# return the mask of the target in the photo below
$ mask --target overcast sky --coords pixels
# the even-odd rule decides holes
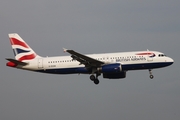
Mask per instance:
[[[3,120],[115,120],[119,119],[124,120],[179,120],[180,116],[180,64],[178,63],[180,59],[179,49],[180,41],[180,0],[86,0],[0,0],[0,7],[0,60],[0,119]],[[93,53],[118,52],[141,50],[154,50],[162,52],[174,59],[175,63],[169,67],[153,70],[154,79],[150,80],[148,70],[142,71],[129,71],[125,79],[110,80],[99,77],[101,83],[97,86],[89,79],[89,75],[54,75],[38,73],[10,68],[5,66],[6,62],[5,58],[14,58],[8,37],[8,33],[15,33],[19,34],[40,56],[51,56],[68,55],[68,53],[64,53],[62,49],[64,47],[69,49],[73,49],[84,54]]]

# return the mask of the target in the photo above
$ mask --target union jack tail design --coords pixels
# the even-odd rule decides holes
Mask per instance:
[[[37,55],[23,39],[16,33],[11,33],[13,34],[9,34],[10,44],[11,42],[12,47],[15,57],[16,60],[20,61],[27,60],[31,60],[37,57],[41,57]]]

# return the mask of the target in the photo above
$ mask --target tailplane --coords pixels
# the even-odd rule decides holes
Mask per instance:
[[[15,57],[16,60],[19,61],[30,60],[34,59],[38,57],[41,57],[39,56],[38,56],[28,44],[16,33],[11,33],[13,34],[9,34],[10,44],[11,42],[12,47]]]
[[[6,65],[10,67],[15,67],[19,65],[24,66],[28,65],[28,63],[19,61],[14,59],[8,58],[5,59],[9,61],[9,63],[8,61]]]

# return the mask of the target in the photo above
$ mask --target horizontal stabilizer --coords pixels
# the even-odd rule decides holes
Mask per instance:
[[[19,61],[14,59],[8,58],[5,59],[7,60],[18,65],[23,65],[23,66],[28,64],[29,63]]]

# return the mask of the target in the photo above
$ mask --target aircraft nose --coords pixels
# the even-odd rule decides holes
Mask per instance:
[[[174,63],[174,60],[172,58],[168,58],[167,62],[171,63],[170,64],[170,65]]]

